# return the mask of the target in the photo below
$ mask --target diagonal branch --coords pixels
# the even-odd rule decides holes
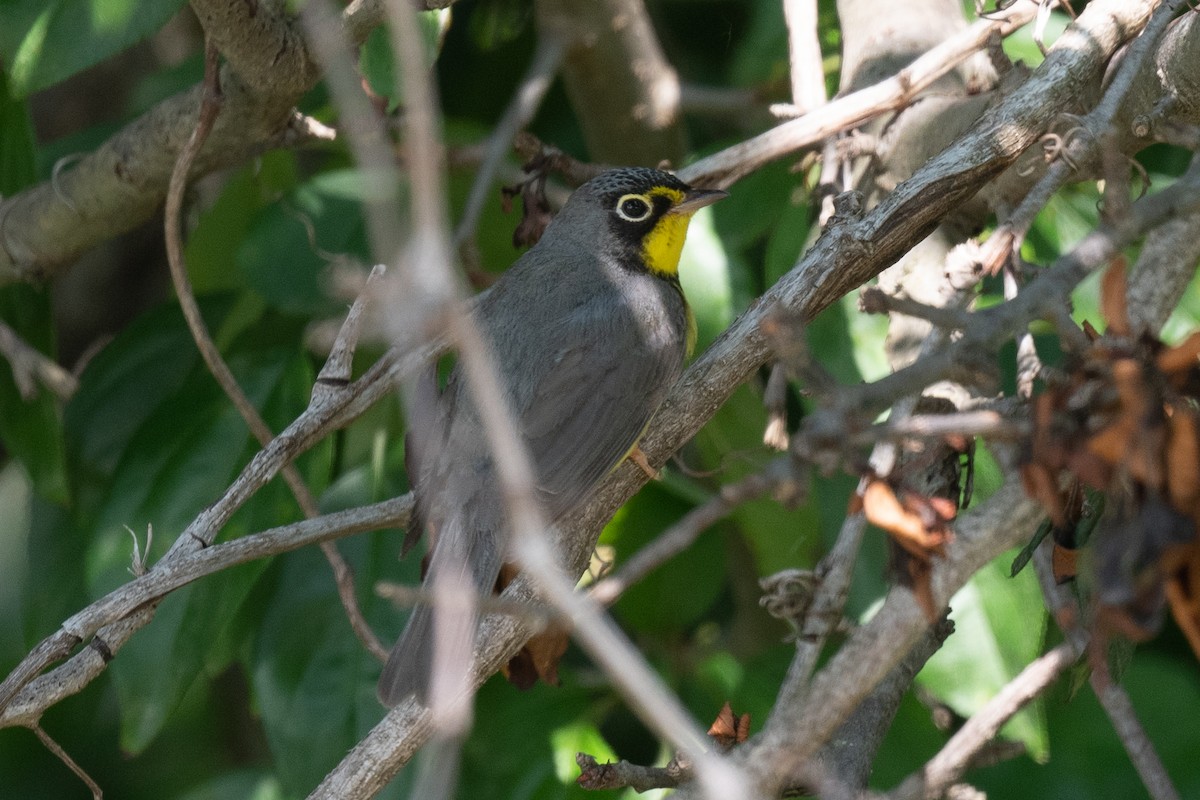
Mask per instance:
[[[163,204],[175,158],[193,131],[204,88],[199,84],[158,104],[56,178],[0,201],[0,284],[48,279],[96,244],[143,223]],[[191,171],[193,177],[245,162],[269,150],[306,143],[316,137],[311,125],[293,109],[298,100],[318,82],[318,74],[290,19],[277,13],[280,4],[241,0],[197,0],[197,15],[213,24],[205,30],[216,42],[229,47],[230,64],[223,66],[220,79],[224,92],[224,110]],[[379,3],[363,1],[351,4],[342,14],[342,26],[360,43],[381,18]]]

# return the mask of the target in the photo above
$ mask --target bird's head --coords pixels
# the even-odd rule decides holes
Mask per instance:
[[[616,256],[627,267],[644,269],[657,276],[674,282],[678,280],[678,268],[681,251],[691,217],[698,210],[728,195],[726,191],[692,188],[670,173],[650,168],[622,168],[607,171],[581,185],[571,197],[560,216],[576,219],[585,216],[592,220],[603,219],[594,234],[599,239],[592,244]]]

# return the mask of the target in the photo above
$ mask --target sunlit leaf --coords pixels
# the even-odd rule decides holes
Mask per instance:
[[[11,75],[14,92],[23,96],[56,83],[119,52],[162,27],[183,4],[183,0],[164,0],[158,3],[147,0],[10,0],[0,5],[0,54]]]
[[[917,681],[960,715],[968,717],[975,713],[1041,652],[1046,615],[1036,577],[1028,570],[1012,578],[1008,577],[1014,551],[991,562],[951,599],[950,605],[955,631],[919,674]],[[1032,757],[1042,762],[1049,756],[1049,742],[1043,702],[1035,700],[1011,720],[1001,731],[1002,735],[1023,743]]]

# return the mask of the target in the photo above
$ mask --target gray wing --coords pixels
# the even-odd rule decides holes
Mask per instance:
[[[522,428],[534,462],[547,512],[555,519],[575,506],[613,469],[639,439],[681,369],[684,346],[680,336],[665,335],[663,345],[655,347],[632,325],[616,325],[597,330],[594,326],[577,336],[566,334],[560,340],[585,344],[560,350],[545,369],[521,415]],[[599,337],[608,337],[601,347],[590,347]]]

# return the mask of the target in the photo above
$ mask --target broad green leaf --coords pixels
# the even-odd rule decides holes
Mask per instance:
[[[317,548],[308,548],[281,557],[271,571],[273,590],[261,599],[265,613],[258,629],[249,669],[267,740],[286,788],[297,796],[305,795],[384,714],[373,690],[381,666],[354,637],[337,596],[330,570]],[[339,548],[353,567],[358,586],[369,587],[378,579],[377,565],[394,560],[399,546],[398,537],[360,537],[339,541]],[[358,594],[365,614],[378,631],[385,619],[398,626],[400,614],[364,590]],[[405,564],[415,573],[415,564]]]
[[[216,291],[243,287],[244,279],[237,268],[231,250],[246,237],[253,220],[277,199],[278,194],[293,189],[296,182],[295,154],[283,151],[264,154],[255,164],[239,169],[225,184],[215,203],[201,213],[196,227],[189,236],[185,249],[186,261],[195,292],[200,295]]]
[[[17,462],[10,461],[0,469],[0,508],[5,510],[0,515],[0,619],[16,621],[22,618],[23,602],[27,592],[27,582],[31,578],[26,568],[32,532],[32,484]],[[0,664],[13,663],[23,655],[25,643],[20,625],[8,624],[0,626]]]
[[[486,683],[477,695],[475,725],[463,749],[463,764],[457,796],[461,798],[501,797],[507,800],[552,800],[595,797],[595,793],[583,790],[574,784],[578,772],[571,747],[591,753],[602,761],[613,754],[601,717],[612,704],[607,694],[574,682],[574,671],[563,670],[563,686],[553,688],[540,683],[527,691],[518,690],[498,676]]]
[[[698,334],[695,352],[699,353],[706,347],[725,329],[735,316],[734,281],[732,275],[734,270],[729,253],[715,231],[712,207],[703,209],[692,218],[680,261],[680,280],[686,297],[695,319]]]
[[[595,726],[590,722],[579,720],[553,730],[550,735],[555,773],[560,782],[567,785],[572,784],[579,773],[579,768],[576,762],[576,754],[582,752],[593,756],[601,763],[618,760],[616,755]]]
[[[329,271],[338,263],[367,263],[369,252],[360,204],[346,196],[346,180],[326,179],[307,183],[267,207],[254,220],[236,252],[236,262],[243,274],[247,285],[258,293],[269,306],[289,314],[333,316],[344,308],[345,302],[331,296],[327,284]]]
[[[48,390],[38,385],[34,398],[27,400],[21,396],[8,361],[0,358],[0,441],[13,457],[22,463],[42,496],[57,502],[65,502],[68,497],[62,426],[55,398]],[[33,131],[25,102],[10,98],[8,79],[0,70],[0,197],[10,195],[33,183],[36,178]],[[0,288],[0,318],[25,342],[52,359],[55,352],[54,336],[49,291],[26,285]]]
[[[530,28],[533,17],[533,6],[523,0],[486,0],[478,3],[468,18],[468,31],[480,50],[485,52],[494,50],[504,45],[514,41]]]
[[[132,543],[125,526],[133,530],[143,544],[151,526],[155,534],[152,557],[157,558],[195,514],[218,497],[253,451],[245,424],[204,368],[194,361],[192,370],[139,416],[137,426],[129,434],[90,524],[94,543],[88,554],[90,585],[96,595],[127,581]],[[266,564],[252,563],[213,576],[173,594],[162,603],[152,625],[128,644],[111,670],[121,703],[121,744],[127,751],[140,752],[155,738],[186,691],[206,668],[219,669],[231,659],[235,643],[226,638],[228,627]],[[254,404],[263,409],[268,423],[279,430],[305,405],[313,371],[304,356],[271,344],[270,336],[259,333],[246,336],[243,344],[257,349],[235,351],[229,359],[234,374]],[[297,519],[298,512],[285,487],[276,482],[252,498],[223,533],[227,536],[244,532],[252,525],[264,527]],[[326,481],[328,454],[315,463],[326,462],[313,487],[319,491]],[[129,346],[123,352],[141,355]],[[117,364],[116,374],[129,364]]]
[[[259,770],[242,770],[224,773],[178,796],[178,800],[226,800],[230,798],[244,798],[244,800],[283,800],[287,799],[277,779],[267,772]]]
[[[81,376],[80,388],[65,409],[64,419],[68,440],[68,452],[74,474],[95,482],[106,482],[111,476],[134,434],[167,398],[175,395],[199,362],[199,355],[177,306],[165,305],[141,315],[91,360]],[[232,306],[232,297],[208,298],[202,304],[205,320],[211,326],[224,317]]]
[[[35,143],[33,129],[26,102],[10,95],[12,88],[8,77],[4,70],[0,69],[0,196],[8,196],[32,184],[36,178]]]
[[[764,264],[764,283],[766,288],[772,286],[796,265],[811,234],[812,222],[810,205],[806,198],[798,198],[793,195],[784,204],[774,226],[769,233]]]
[[[626,591],[615,607],[617,615],[630,626],[644,632],[678,630],[694,623],[706,612],[724,589],[723,541],[720,529],[707,531],[688,549],[663,565]],[[620,509],[604,530],[600,542],[615,546],[619,564],[651,541],[688,509],[688,505],[669,495],[657,485],[651,483]]]
[[[95,524],[96,542],[90,556],[93,592],[98,594],[128,580],[130,537],[122,528],[127,524],[142,539],[151,525],[156,535],[152,554],[156,559],[198,511],[216,499],[244,461],[248,435],[244,422],[205,372],[197,369],[176,395],[166,398],[133,437],[113,477],[110,491]],[[218,646],[221,631],[263,566],[250,564],[220,574],[171,595],[161,604],[153,624],[129,643],[111,669],[122,707],[122,747],[138,753],[153,740],[173,709],[200,673],[210,650]],[[261,374],[248,374],[248,369],[235,369],[235,375],[257,406],[279,378],[282,364],[266,364]]]
[[[392,50],[390,34],[385,27],[380,26],[373,30],[361,47],[359,66],[374,93],[388,100],[387,112],[391,113],[404,103],[402,84],[396,80],[396,60]],[[451,8],[423,11],[418,15],[427,65],[431,68],[438,58],[442,41],[451,21]]]
[[[10,0],[0,5],[0,54],[11,75],[14,93],[23,96],[52,85],[119,52],[162,27],[183,4],[183,0]]]
[[[728,250],[743,252],[766,237],[775,233],[781,223],[780,219],[793,204],[807,208],[807,200],[803,191],[803,176],[794,174],[786,163],[774,163],[757,170],[737,182],[730,190],[730,195],[711,208],[721,245]]]
[[[994,560],[977,573],[950,601],[951,615],[956,631],[918,674],[917,681],[962,716],[970,717],[1040,654],[1046,622],[1046,614],[1037,582],[1031,571],[1025,571],[1013,578],[1008,577],[1015,550]],[[1043,700],[1035,700],[1011,720],[1001,731],[1002,735],[1023,743],[1032,757],[1040,761],[1048,758],[1049,744]]]

